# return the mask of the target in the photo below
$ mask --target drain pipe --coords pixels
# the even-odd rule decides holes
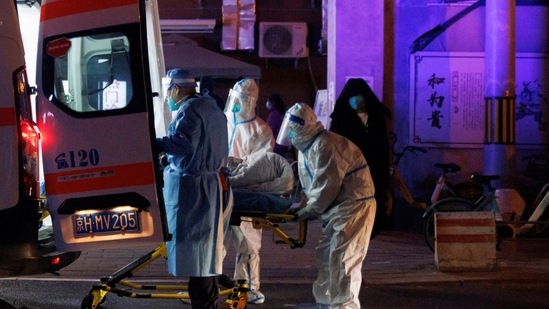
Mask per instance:
[[[495,188],[514,188],[512,176],[515,171],[516,154],[515,149],[515,98],[516,20],[516,0],[486,0],[485,37],[485,127],[484,154],[484,174],[500,175],[501,179],[495,184]]]

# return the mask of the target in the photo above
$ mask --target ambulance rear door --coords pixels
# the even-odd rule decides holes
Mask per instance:
[[[40,20],[37,80],[38,87],[37,108],[37,124],[41,131],[46,193],[57,245],[60,250],[81,251],[105,248],[115,248],[156,244],[168,240],[161,186],[162,180],[155,149],[154,104],[148,48],[155,48],[154,44],[148,44],[147,13],[156,1],[134,0],[58,0],[54,1],[42,1]]]

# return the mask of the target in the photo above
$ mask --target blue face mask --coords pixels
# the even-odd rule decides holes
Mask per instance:
[[[349,98],[349,104],[351,108],[355,110],[359,110],[364,109],[365,105],[365,102],[363,97],[361,96],[363,95],[359,95]]]
[[[296,132],[294,130],[290,130],[290,132],[288,134],[289,139],[292,140],[296,138]]]
[[[177,111],[179,107],[178,107],[176,103],[171,96],[168,96],[167,101],[168,104],[171,111]]]
[[[239,104],[234,104],[232,110],[233,113],[237,113],[240,112],[241,109],[241,105]]]
[[[272,103],[269,101],[267,101],[266,104],[266,108],[269,110],[271,110],[273,107]]]

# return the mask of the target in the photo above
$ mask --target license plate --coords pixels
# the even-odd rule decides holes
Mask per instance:
[[[96,234],[117,233],[140,232],[140,225],[138,213],[134,210],[126,210],[124,211],[108,211],[85,214],[74,214],[73,219],[75,236],[77,237],[90,236]]]

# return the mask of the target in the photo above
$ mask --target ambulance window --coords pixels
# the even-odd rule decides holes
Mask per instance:
[[[106,33],[63,38],[65,43],[59,46],[69,46],[66,50],[55,56],[53,66],[54,76],[53,91],[56,99],[71,110],[78,112],[93,112],[113,110],[125,108],[129,103],[133,95],[129,40],[122,32],[111,32]]]

